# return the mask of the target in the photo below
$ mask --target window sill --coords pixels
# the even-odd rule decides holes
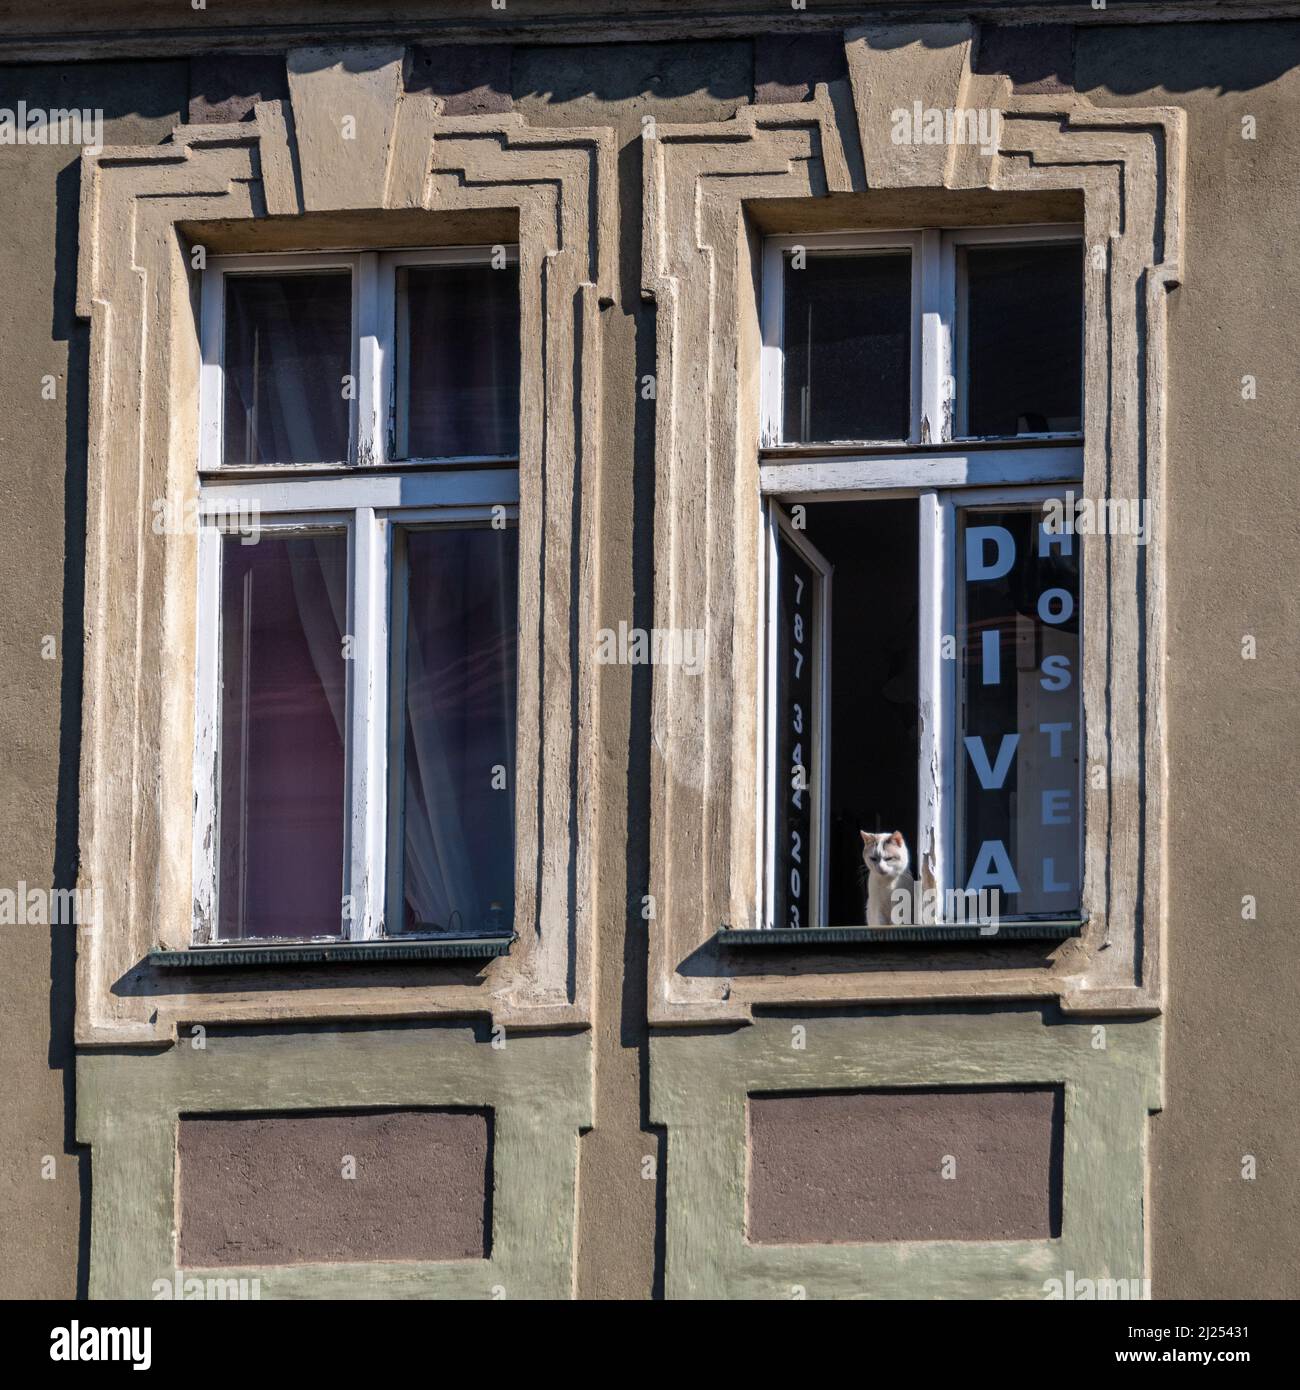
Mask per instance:
[[[242,482],[302,477],[321,479],[352,479],[383,474],[417,473],[431,470],[460,471],[518,468],[517,455],[466,455],[432,458],[388,459],[381,463],[363,464],[347,461],[236,464],[224,463],[219,466],[201,468],[200,479],[205,483],[235,480]]]
[[[811,928],[807,929],[739,929],[724,927],[715,934],[714,944],[735,948],[786,948],[815,949],[830,946],[888,945],[902,943],[928,944],[946,942],[1024,940],[1061,941],[1080,935],[1085,922],[1077,921],[1007,923],[994,928],[975,925]]]
[[[874,456],[909,457],[950,456],[954,454],[987,453],[1027,450],[1049,444],[1059,447],[1082,447],[1082,432],[1044,432],[1046,433],[999,436],[958,436],[948,440],[919,442],[910,440],[888,441],[843,441],[766,443],[759,449],[760,463],[797,459],[807,456],[818,459],[838,457],[858,458]]]
[[[273,968],[286,965],[389,964],[420,963],[432,961],[488,959],[507,955],[516,935],[507,935],[409,940],[388,940],[357,942],[321,942],[297,944],[200,946],[179,950],[155,949],[148,954],[149,965],[159,968],[187,970],[210,968],[219,969]]]

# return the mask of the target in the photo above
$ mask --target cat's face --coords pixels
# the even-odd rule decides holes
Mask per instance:
[[[900,832],[874,834],[860,830],[863,843],[863,862],[871,872],[894,878],[906,871],[909,865],[909,854],[904,838]]]

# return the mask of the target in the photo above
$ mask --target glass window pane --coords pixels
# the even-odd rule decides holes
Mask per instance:
[[[351,276],[346,270],[276,275],[226,275],[225,280],[223,461],[229,465],[345,461],[348,455],[349,401],[345,396],[345,378],[351,376]]]
[[[911,258],[908,252],[880,254],[811,254],[800,269],[789,255],[784,263],[784,442],[903,440],[909,438],[911,390]]]
[[[423,458],[484,455],[513,457],[517,454],[519,437],[519,281],[515,264],[495,268],[485,265],[406,266],[398,270],[398,449],[400,457]]]
[[[1081,737],[1078,537],[1045,531],[1041,506],[963,510],[959,532],[960,719],[958,748],[958,830],[959,888],[997,891],[999,916],[1073,916],[1080,907]]]
[[[902,835],[913,873],[917,867],[919,723],[918,719],[919,505],[915,499],[809,504],[806,535],[833,569],[830,669],[830,741],[826,761],[829,778],[829,820],[827,839],[829,886],[827,925],[867,925],[866,894],[870,881],[864,870],[862,832]]]
[[[309,937],[341,935],[343,878],[346,673],[343,651],[347,593],[346,535],[276,536],[263,531],[257,544],[245,545],[234,535],[223,540],[221,666],[219,935],[223,938]]]
[[[919,725],[918,716],[918,502],[907,500],[806,503],[798,548],[784,532],[777,549],[776,676],[776,826],[773,924],[844,927],[890,924],[869,921],[863,833],[900,835],[912,868],[917,850]],[[822,630],[828,638],[826,706],[815,676]],[[795,765],[805,766],[808,791],[801,792],[793,782]],[[824,872],[825,894],[820,903],[810,889]],[[814,830],[820,797],[826,805],[825,821]]]
[[[970,436],[1011,436],[1026,433],[1077,431],[1081,428],[1083,307],[1082,300],[1082,248],[1074,242],[1053,245],[973,247],[964,249],[966,294],[967,432]]]
[[[411,530],[404,533],[406,589],[404,677],[393,682],[398,695],[403,758],[392,766],[401,783],[390,798],[401,810],[402,903],[398,922],[390,922],[389,931],[485,933],[512,929],[514,909],[514,758],[515,752],[518,543],[515,529],[476,528]]]

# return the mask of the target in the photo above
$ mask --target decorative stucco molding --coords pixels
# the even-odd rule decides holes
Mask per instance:
[[[1164,610],[1165,296],[1180,274],[1184,116],[1175,108],[1099,109],[1078,95],[1015,96],[1007,79],[972,72],[973,27],[962,24],[854,29],[845,35],[848,80],[818,85],[811,102],[746,109],[723,125],[659,125],[646,145],[642,292],[658,303],[655,626],[709,633],[704,674],[658,668],[652,703],[651,891],[657,905],[647,1008],[656,1024],[744,1020],[759,1005],[893,1000],[1057,997],[1070,1010],[1159,1012],[1165,915]],[[1120,537],[1095,537],[1084,547],[1086,790],[1085,902],[1092,918],[1082,937],[1037,960],[998,945],[982,956],[872,950],[744,955],[712,944],[719,927],[758,925],[758,654],[760,650],[757,253],[761,232],[849,227],[869,209],[877,225],[917,225],[918,215],[939,226],[968,219],[972,196],[994,194],[1012,221],[1010,195],[1081,201],[1087,248],[1084,495],[1150,499],[1154,527],[1145,548]],[[891,111],[928,107],[996,110],[1001,115],[997,150],[989,157],[976,146],[895,144]]]
[[[599,355],[599,302],[609,291],[616,148],[608,129],[534,130],[518,115],[444,117],[436,97],[403,90],[400,49],[291,51],[288,58],[290,101],[259,103],[251,123],[178,127],[167,146],[105,149],[83,160],[78,309],[91,323],[85,686],[81,781],[81,888],[99,890],[100,918],[79,932],[77,1035],[80,1043],[140,1043],[173,1037],[178,1021],[481,1014],[518,1028],[584,1023],[589,1019],[596,714],[593,679]],[[188,945],[197,539],[152,533],[152,500],[193,496],[196,479],[198,348],[192,242],[242,234],[244,250],[274,238],[277,250],[356,244],[368,232],[396,245],[434,241],[440,215],[517,220],[521,270],[520,645],[517,772],[518,938],[510,954],[481,970],[457,966],[208,978],[154,972],[144,960],[150,948]]]
[[[173,1282],[178,1265],[177,1128],[179,1115],[356,1111],[428,1107],[485,1107],[493,1112],[491,1250],[485,1260],[348,1262],[184,1270],[185,1277],[260,1280],[262,1299],[343,1298],[566,1299],[575,1295],[578,1135],[592,1124],[590,1033],[518,1037],[498,1051],[486,1028],[428,1026],[390,1029],[211,1035],[202,1050],[182,1044],[153,1054],[83,1053],[77,1067],[77,1139],[91,1146],[94,1175],[90,1237],[90,1298],[149,1299],[156,1281]]]
[[[1119,1020],[1103,1025],[1042,1017],[1037,1009],[926,1014],[903,1027],[888,1014],[804,1019],[802,1047],[793,1047],[789,1019],[768,1018],[722,1035],[659,1034],[651,1042],[651,1115],[667,1128],[669,1152],[665,1268],[666,1295],[673,1299],[880,1298],[1048,1298],[1051,1280],[1140,1280],[1149,1277],[1144,1210],[1148,1116],[1163,1106],[1159,1086],[1160,1020]],[[1062,1209],[1060,1238],[770,1245],[748,1241],[748,1096],[860,1090],[1043,1085],[1064,1086]]]

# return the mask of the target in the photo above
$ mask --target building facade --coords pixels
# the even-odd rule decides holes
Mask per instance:
[[[3,969],[6,1296],[164,1298],[238,1282],[261,1298],[1281,1298],[1298,1294],[1289,929],[1296,701],[1295,481],[1286,446],[1300,293],[1285,272],[1300,183],[1300,21],[1285,4],[1101,5],[507,4],[195,9],[6,7],[0,73],[8,544]]]

